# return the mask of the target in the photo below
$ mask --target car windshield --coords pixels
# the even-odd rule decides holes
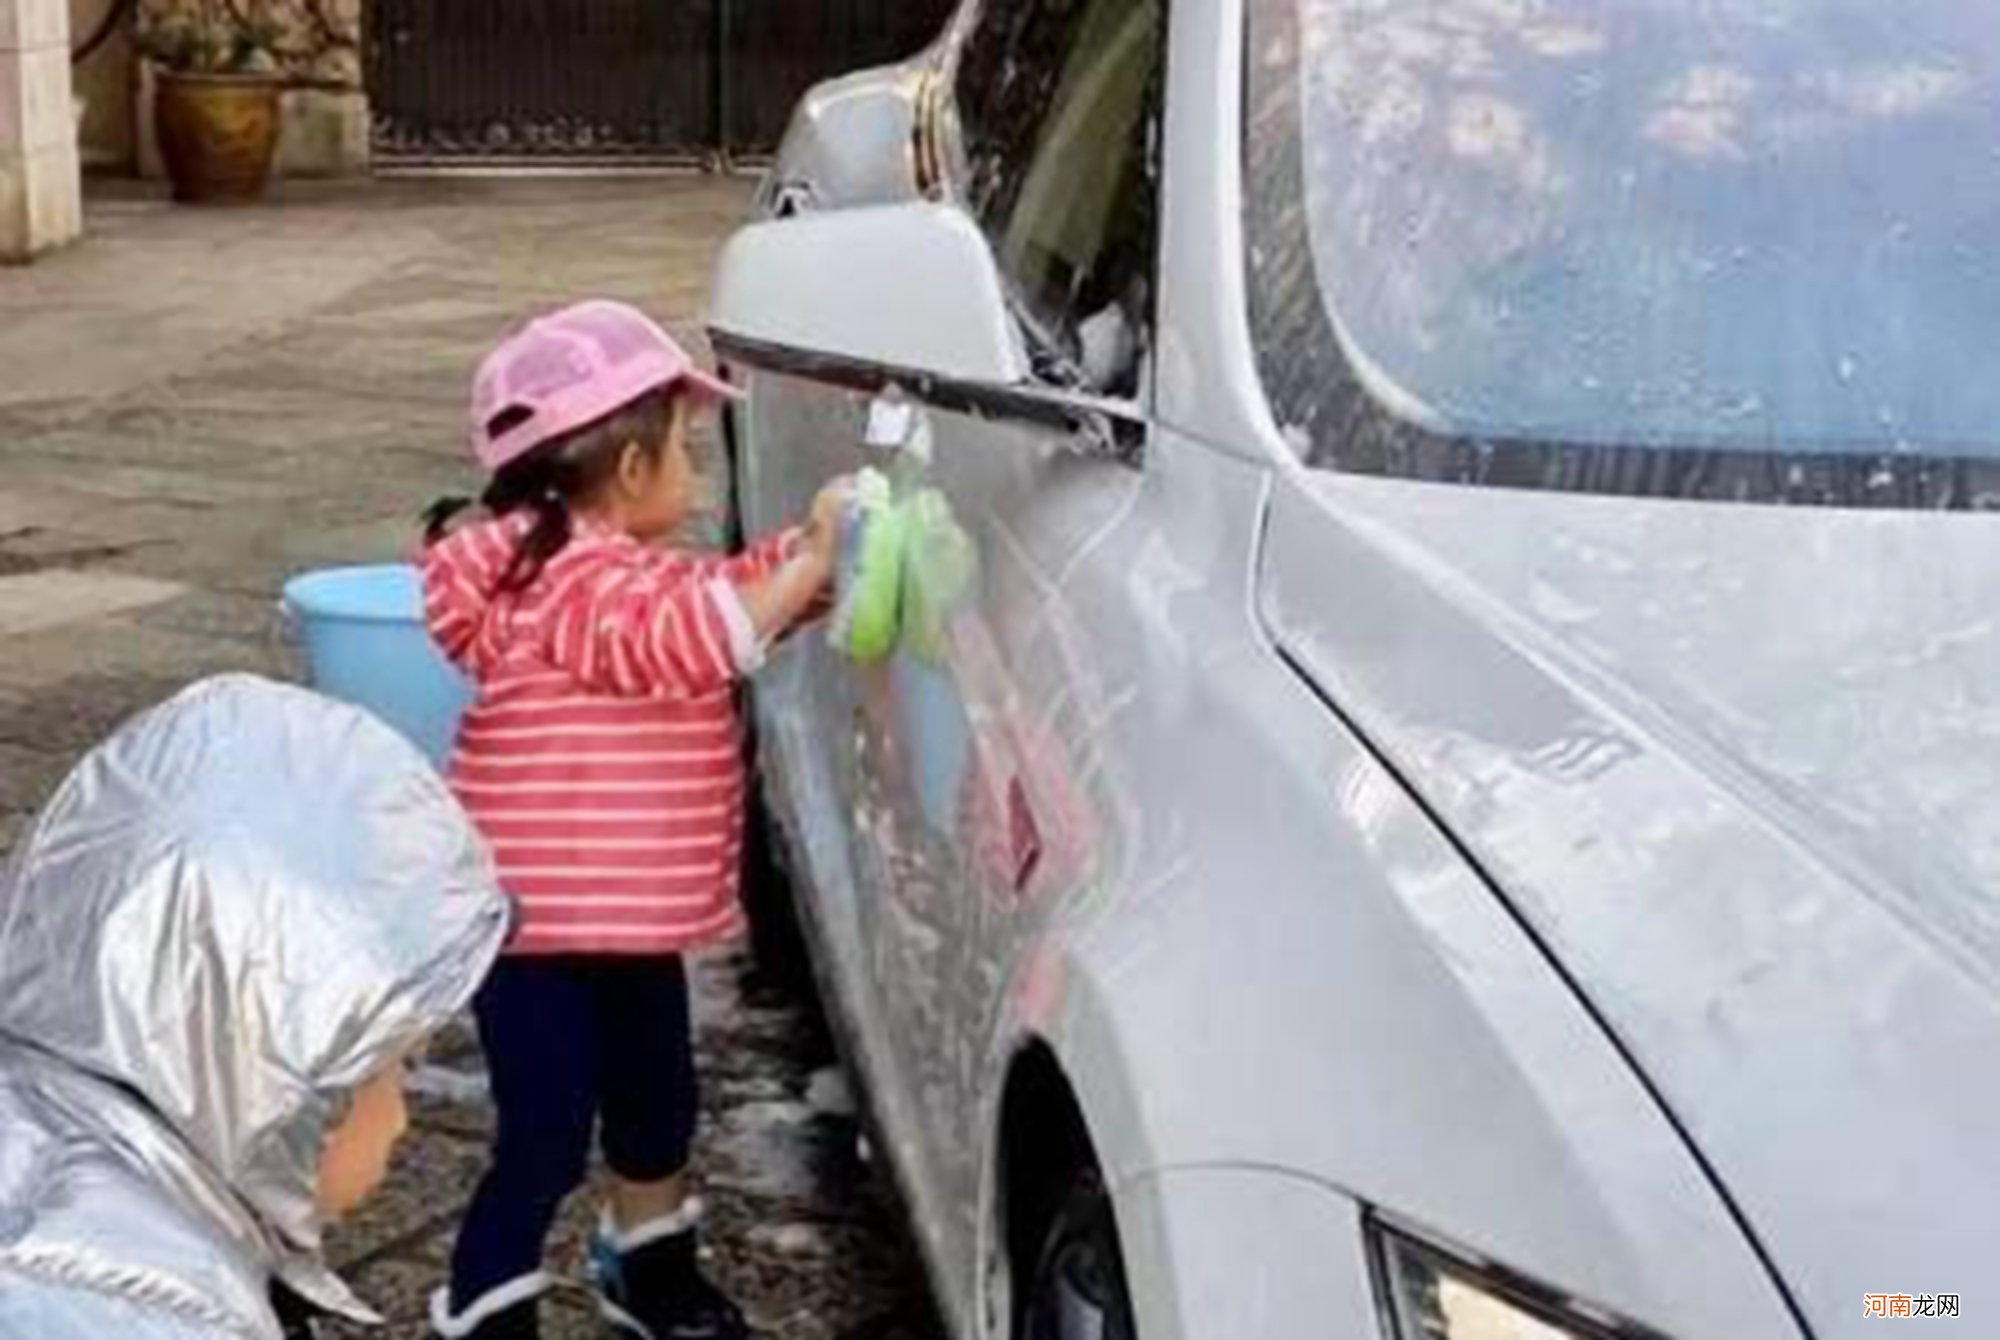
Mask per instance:
[[[1974,0],[1342,0],[1259,0],[1253,26],[1253,80],[1288,82],[1291,212],[1307,251],[1289,273],[1312,288],[1353,381],[1400,419],[1436,432],[1489,438],[1789,452],[2000,456],[2000,20]],[[1275,113],[1269,100],[1253,108],[1253,136]],[[1283,204],[1265,212],[1282,229]]]

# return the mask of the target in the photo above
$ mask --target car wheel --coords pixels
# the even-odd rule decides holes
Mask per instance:
[[[1079,1177],[1050,1228],[1024,1312],[1021,1340],[1132,1340],[1135,1330],[1116,1227],[1109,1199],[1099,1178],[1092,1172]]]

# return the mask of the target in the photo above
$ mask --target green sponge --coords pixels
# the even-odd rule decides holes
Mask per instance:
[[[947,628],[953,615],[970,590],[977,571],[977,556],[971,540],[959,525],[946,498],[936,489],[926,489],[910,497],[898,509],[903,515],[904,595],[901,616],[903,647],[930,664],[942,664],[947,656]]]
[[[836,596],[828,633],[830,644],[858,663],[871,666],[887,658],[896,648],[902,615],[907,523],[902,510],[896,505],[889,481],[877,471],[868,468],[857,475],[847,509],[836,573]]]

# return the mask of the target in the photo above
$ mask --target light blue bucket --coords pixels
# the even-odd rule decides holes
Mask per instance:
[[[460,718],[472,695],[468,681],[440,654],[424,626],[421,579],[413,566],[395,564],[338,568],[307,573],[293,579],[283,588],[285,609],[303,645],[311,684],[323,693],[368,709],[410,738],[442,769],[449,760]]]

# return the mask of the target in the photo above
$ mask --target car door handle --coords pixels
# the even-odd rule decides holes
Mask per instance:
[[[932,444],[929,415],[922,405],[892,388],[871,401],[863,434],[863,442],[875,451],[907,457],[919,464],[928,464],[931,458]]]

